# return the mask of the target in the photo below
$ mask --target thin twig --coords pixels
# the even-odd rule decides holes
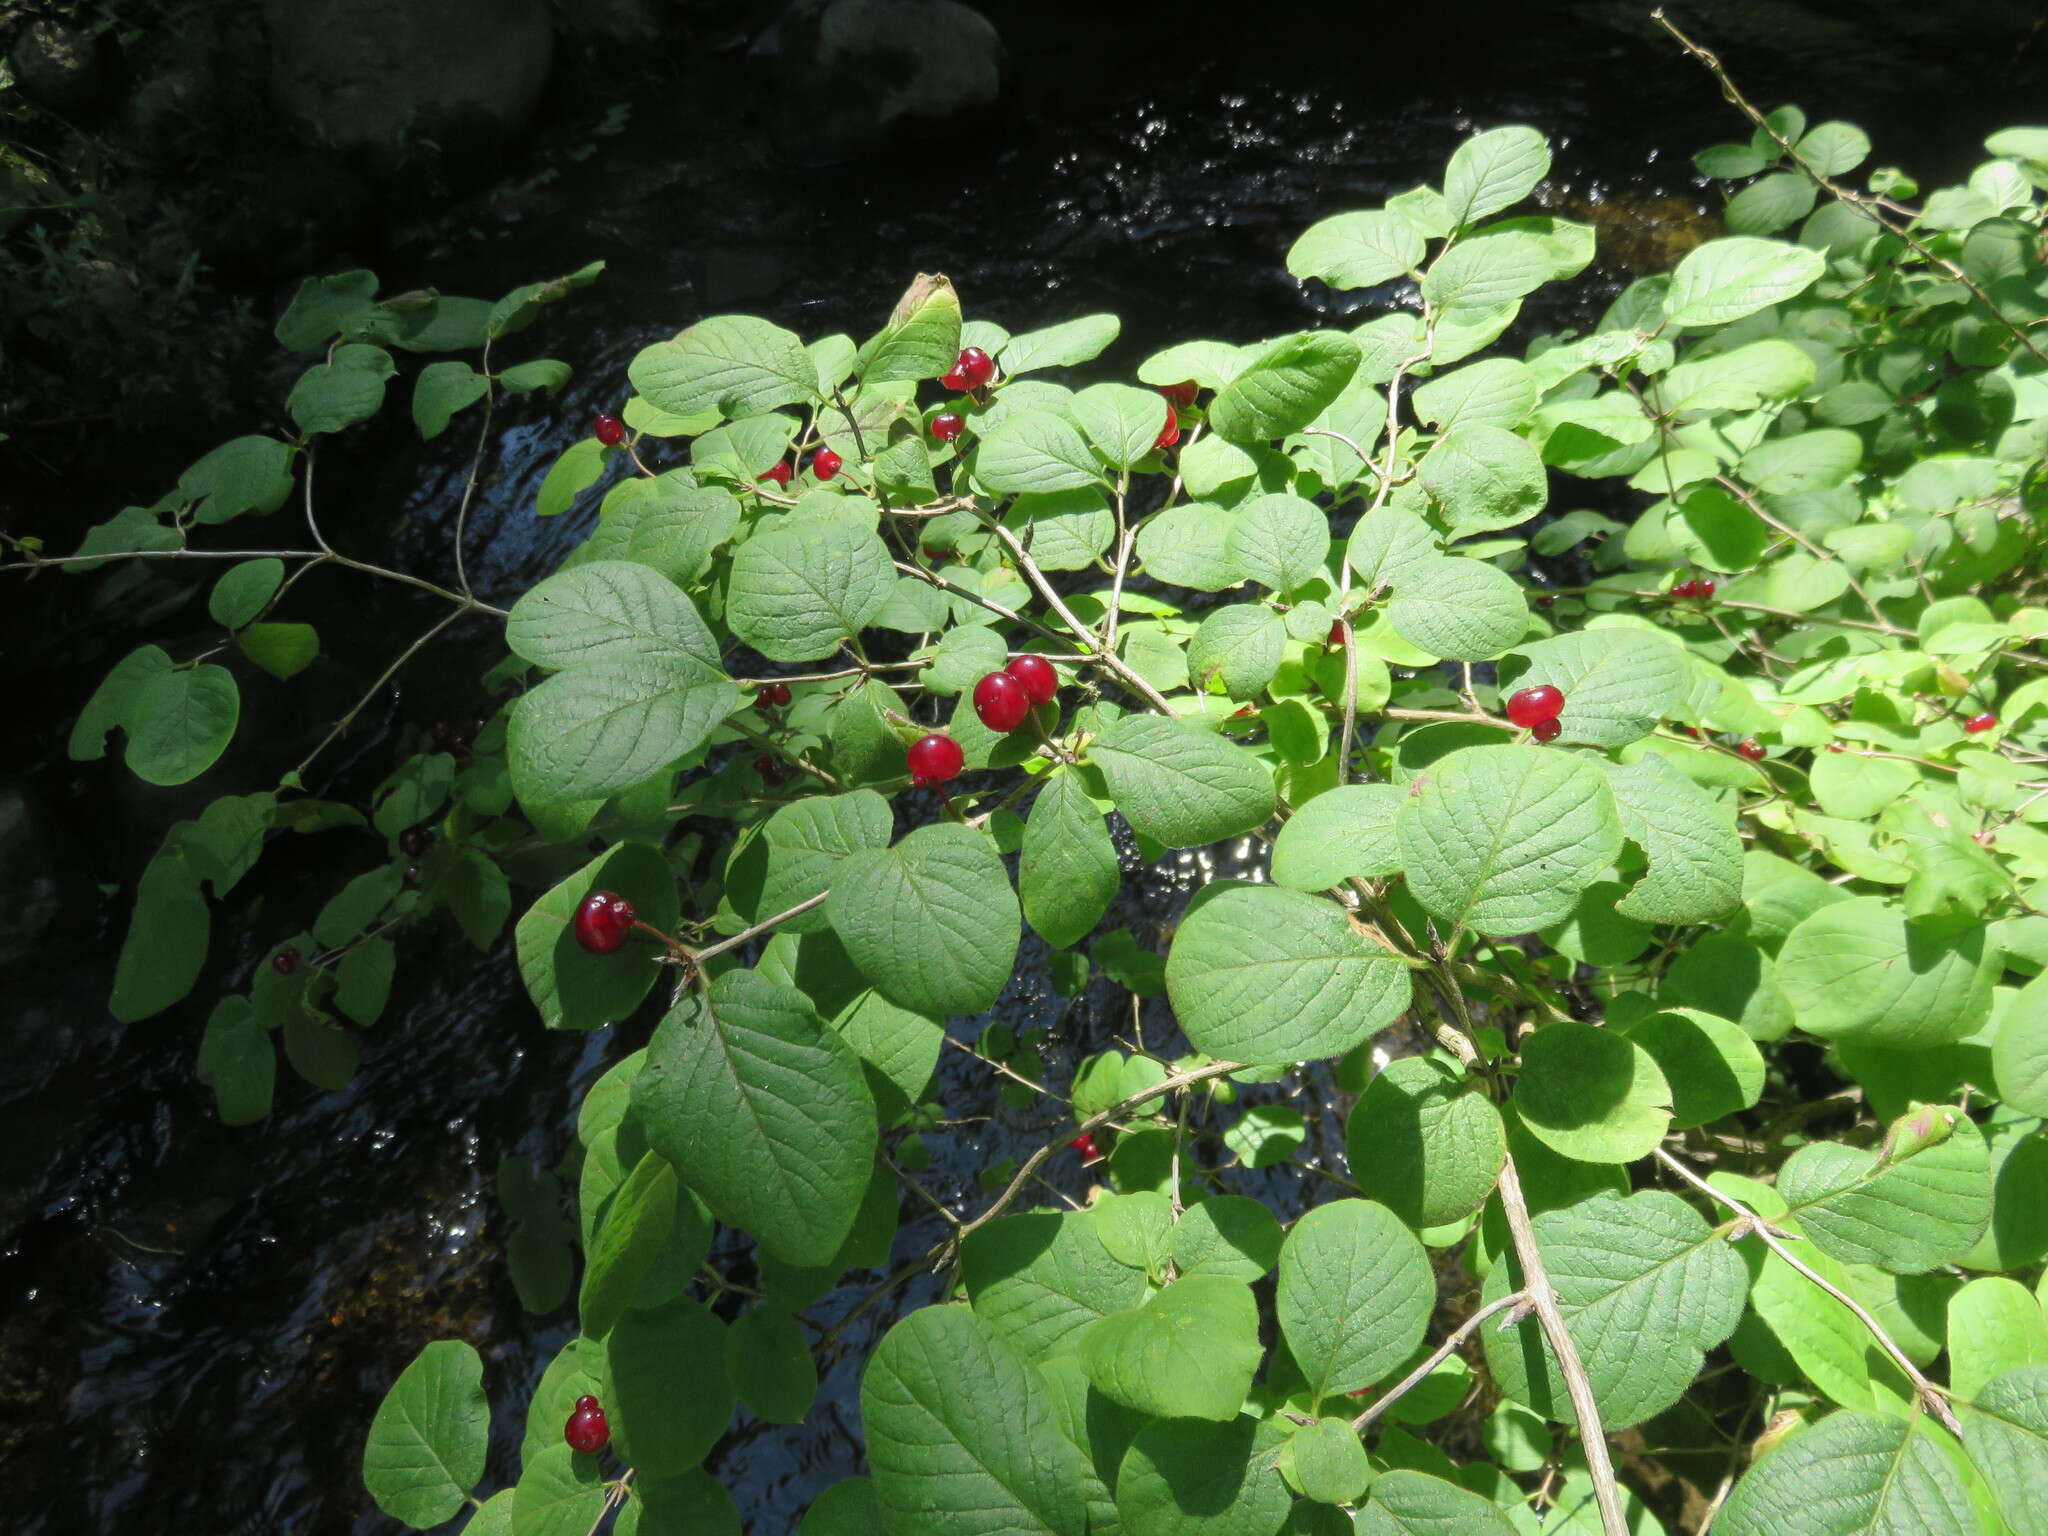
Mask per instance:
[[[692,962],[700,967],[706,961],[728,952],[793,918],[822,905],[831,893],[822,891],[790,908],[754,924],[739,933],[706,948],[691,953]]]
[[[307,769],[320,754],[350,727],[358,716],[393,677],[423,648],[444,630],[462,617],[465,610],[458,608],[445,615],[401,653],[379,676],[310,753],[293,769],[292,778],[302,780]]]
[[[1446,1359],[1457,1351],[1486,1320],[1502,1311],[1528,1303],[1530,1299],[1527,1291],[1514,1291],[1484,1306],[1467,1318],[1426,1358],[1405,1377],[1379,1397],[1352,1421],[1353,1430],[1361,1434],[1390,1409],[1392,1405],[1419,1385]]]

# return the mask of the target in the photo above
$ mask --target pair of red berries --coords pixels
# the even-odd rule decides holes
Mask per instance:
[[[1068,1144],[1070,1149],[1079,1153],[1083,1160],[1084,1166],[1102,1161],[1104,1155],[1098,1150],[1091,1133],[1084,1132],[1072,1139]]]
[[[1669,589],[1669,594],[1672,598],[1705,600],[1712,598],[1716,590],[1716,584],[1712,579],[1699,578],[1681,581]]]
[[[1565,702],[1564,693],[1553,685],[1544,684],[1518,690],[1509,697],[1506,706],[1506,714],[1513,725],[1530,730],[1536,742],[1546,743],[1557,738],[1562,730],[1560,715]]]
[[[940,379],[941,386],[957,393],[967,393],[981,389],[993,378],[995,370],[994,360],[982,349],[970,346],[961,350],[952,369]]]
[[[1963,729],[1969,734],[1980,734],[1994,729],[1998,723],[1996,715],[1988,712],[1971,716],[1963,722]]]
[[[775,708],[786,707],[791,701],[791,691],[786,683],[772,681],[761,684],[757,691],[756,700],[757,706],[763,708]]]
[[[981,678],[973,690],[973,706],[981,722],[992,731],[1007,733],[1022,724],[1035,706],[1052,702],[1058,691],[1058,677],[1052,665],[1042,656],[1026,654],[1012,659],[1002,671],[992,672]]]
[[[589,894],[577,907],[572,923],[572,932],[576,942],[587,952],[599,955],[610,955],[622,948],[637,922],[637,914],[631,903],[614,893],[597,890]]]
[[[572,1413],[565,1426],[564,1439],[570,1449],[578,1454],[594,1455],[603,1450],[609,1441],[609,1429],[606,1417],[596,1396],[585,1395],[576,1399]]]

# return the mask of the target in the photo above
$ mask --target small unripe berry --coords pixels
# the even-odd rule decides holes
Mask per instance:
[[[756,701],[759,706],[766,708],[787,706],[791,700],[791,692],[786,683],[771,681],[762,684],[757,691]]]
[[[933,418],[929,428],[934,439],[943,442],[952,442],[961,436],[965,428],[965,419],[959,412],[941,412]]]
[[[623,442],[626,436],[626,427],[619,418],[605,413],[598,413],[593,420],[592,431],[597,440],[605,447],[614,447]]]
[[[976,683],[972,697],[973,707],[981,722],[991,731],[1006,733],[1017,728],[1029,715],[1032,705],[1030,697],[1022,683],[1008,671],[987,673]]]
[[[1963,728],[1967,733],[1978,734],[1994,729],[1998,725],[1997,715],[1987,712],[1971,716],[1963,722]]]
[[[577,908],[572,924],[572,935],[580,947],[591,954],[608,955],[617,952],[625,943],[636,920],[636,911],[630,902],[613,892],[595,891],[586,896]]]
[[[1057,673],[1051,663],[1042,656],[1028,654],[1012,658],[1004,670],[1023,687],[1033,706],[1050,703],[1056,697],[1059,685]]]
[[[1564,707],[1565,695],[1553,685],[1544,684],[1517,690],[1507,700],[1506,713],[1510,722],[1520,728],[1533,729],[1546,722],[1555,721]]]
[[[907,766],[915,778],[925,781],[920,787],[928,787],[949,781],[960,773],[964,765],[964,753],[958,743],[948,736],[932,732],[912,744],[907,753]]]
[[[1553,717],[1536,723],[1531,729],[1534,740],[1539,743],[1547,743],[1557,738],[1562,732],[1561,722]]]

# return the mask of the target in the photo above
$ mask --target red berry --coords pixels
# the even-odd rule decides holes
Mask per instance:
[[[1530,728],[1535,741],[1539,743],[1547,743],[1557,738],[1562,732],[1561,722],[1553,717],[1538,722]]]
[[[578,1399],[578,1406],[565,1424],[564,1439],[571,1450],[580,1454],[594,1455],[603,1450],[609,1441],[609,1429],[605,1415],[593,1398]]]
[[[842,457],[830,448],[819,448],[812,457],[810,468],[819,481],[829,481],[837,475],[843,463]]]
[[[781,487],[787,488],[791,478],[792,470],[790,462],[784,459],[756,478],[759,482],[771,482]]]
[[[412,890],[418,887],[421,872],[417,865],[410,865],[404,871],[402,877],[402,887],[407,890]]]
[[[1085,1164],[1091,1164],[1102,1160],[1102,1155],[1097,1148],[1091,1133],[1084,1132],[1071,1140],[1068,1145],[1073,1150],[1080,1154]]]
[[[301,959],[299,951],[295,948],[285,948],[272,957],[271,964],[277,974],[287,976],[293,974],[299,966]]]
[[[1344,626],[1341,620],[1333,621],[1326,642],[1326,648],[1343,648],[1345,643]]]
[[[978,389],[987,384],[994,374],[995,366],[993,359],[982,349],[970,346],[959,353],[954,370],[964,381],[964,387],[969,390]]]
[[[1739,755],[1751,762],[1760,762],[1765,758],[1766,750],[1762,745],[1753,739],[1747,739],[1738,744],[1736,749]]]
[[[1565,696],[1556,686],[1545,684],[1521,689],[1510,695],[1506,705],[1506,714],[1512,724],[1525,729],[1533,729],[1546,722],[1554,722],[1564,708]]]
[[[1710,579],[1700,579],[1695,584],[1695,596],[1703,601],[1712,598],[1716,590],[1716,583]]]
[[[577,944],[591,954],[608,955],[617,952],[625,943],[636,919],[636,912],[630,902],[612,892],[596,891],[587,895],[577,908],[572,924],[572,931]]]
[[[764,752],[753,758],[753,767],[767,785],[775,787],[785,784],[788,778],[787,772],[773,756]]]
[[[951,780],[960,773],[964,765],[964,754],[958,743],[948,736],[932,733],[921,738],[907,750],[907,765],[913,776],[923,781],[922,787],[929,787]]]
[[[1019,680],[1006,671],[987,674],[974,687],[972,698],[974,709],[981,722],[992,731],[1006,733],[1020,726],[1028,716],[1032,706],[1031,697]]]
[[[401,833],[398,840],[401,850],[410,857],[418,858],[432,845],[433,835],[427,828],[417,826],[407,829]]]
[[[626,436],[626,427],[620,419],[609,414],[599,413],[594,417],[592,430],[594,435],[603,446],[613,447],[623,442]]]
[[[954,367],[941,377],[940,382],[943,387],[956,393],[966,393],[971,387],[961,366],[957,362]]]
[[[1035,706],[1050,703],[1056,697],[1059,685],[1057,673],[1050,662],[1040,655],[1028,654],[1011,659],[1004,670],[1023,687],[1031,704]]]
[[[1978,734],[1994,729],[1998,723],[1996,715],[1987,712],[1972,716],[1964,721],[1963,728],[1967,733]]]
[[[1698,590],[1698,582],[1690,579],[1673,584],[1669,591],[1669,596],[1681,599],[1694,597]]]
[[[1180,438],[1180,430],[1178,412],[1170,402],[1167,406],[1165,423],[1153,446],[1156,452],[1172,447]]]
[[[1538,595],[1535,599],[1536,605],[1540,608],[1549,609],[1554,607],[1556,600],[1555,596],[1548,593]]]
[[[965,428],[965,419],[959,412],[941,412],[933,418],[930,425],[931,434],[937,441],[950,442],[960,437]]]
[[[757,705],[764,708],[787,706],[791,700],[791,691],[785,683],[771,681],[762,684],[757,691],[756,699]]]
[[[1174,385],[1160,386],[1157,391],[1169,402],[1170,407],[1179,410],[1188,410],[1196,404],[1199,388],[1198,383],[1191,379]]]

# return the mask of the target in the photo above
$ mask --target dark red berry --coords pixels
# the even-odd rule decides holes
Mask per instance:
[[[1024,688],[1031,705],[1049,704],[1056,697],[1059,686],[1058,676],[1051,663],[1042,656],[1028,653],[1011,659],[1004,670]]]
[[[907,750],[907,764],[909,771],[924,783],[921,787],[928,787],[946,782],[956,777],[964,767],[964,753],[958,743],[948,736],[932,733],[921,738]]]
[[[969,390],[979,389],[988,383],[996,371],[993,359],[982,349],[970,346],[959,353],[954,370],[964,382],[964,387]]]
[[[599,1399],[592,1395],[578,1396],[573,1405],[573,1411],[601,1411]]]
[[[297,948],[286,948],[281,950],[272,957],[271,964],[276,974],[288,976],[296,971],[301,961],[301,956]]]
[[[1760,743],[1753,739],[1745,739],[1736,748],[1739,755],[1751,762],[1760,762],[1766,757],[1766,750]]]
[[[1700,579],[1695,584],[1695,596],[1702,601],[1712,598],[1716,590],[1716,583],[1710,579]]]
[[[1326,648],[1343,648],[1345,641],[1344,625],[1341,620],[1333,621],[1326,642]]]
[[[1199,388],[1198,382],[1190,379],[1174,385],[1160,386],[1158,392],[1168,401],[1171,408],[1178,410],[1188,410],[1196,404]]]
[[[565,1424],[564,1439],[571,1450],[580,1454],[594,1455],[603,1450],[609,1441],[609,1429],[605,1415],[594,1399],[579,1399],[579,1405]]]
[[[1674,598],[1684,599],[1694,597],[1698,590],[1698,582],[1690,579],[1673,584],[1669,591],[1669,595]]]
[[[837,475],[843,463],[842,456],[828,448],[819,448],[813,456],[809,467],[820,482],[829,481]]]
[[[961,366],[957,362],[954,367],[941,377],[940,382],[943,387],[956,393],[966,393],[971,387]]]
[[[421,873],[418,865],[412,865],[405,869],[402,876],[402,887],[407,890],[417,889],[420,879]]]
[[[407,829],[401,833],[398,840],[400,849],[408,856],[415,859],[423,855],[432,844],[434,835],[428,828],[416,826]]]
[[[965,428],[965,418],[957,412],[942,412],[935,416],[930,425],[931,434],[937,441],[950,442],[960,437]]]
[[[1968,733],[1977,734],[1992,730],[1998,725],[1996,714],[1986,712],[1971,716],[1963,722],[1963,728]]]
[[[1543,609],[1550,609],[1554,607],[1556,600],[1555,596],[1548,593],[1538,595],[1535,599],[1536,605]]]
[[[785,707],[791,702],[791,691],[785,683],[771,681],[762,684],[757,691],[756,702],[760,707]]]
[[[1534,729],[1545,722],[1555,721],[1564,707],[1565,696],[1556,686],[1544,684],[1518,690],[1509,697],[1506,706],[1506,713],[1510,722],[1520,728]]]
[[[1031,711],[1031,699],[1024,686],[1017,678],[1006,671],[990,673],[981,678],[974,688],[972,698],[973,706],[981,722],[992,731],[1007,733],[1022,724]]]
[[[1180,430],[1178,412],[1170,402],[1167,406],[1165,423],[1153,445],[1154,451],[1162,451],[1172,446],[1180,439]]]
[[[753,766],[766,785],[778,787],[788,782],[788,772],[776,758],[765,752],[756,756],[753,760]]]
[[[623,442],[626,436],[626,428],[623,422],[616,417],[605,413],[599,413],[594,417],[592,429],[594,435],[603,446],[613,447]]]
[[[1547,743],[1557,738],[1562,733],[1562,725],[1558,719],[1550,718],[1538,722],[1530,728],[1534,739],[1539,743]]]
[[[787,488],[793,471],[790,462],[784,459],[757,477],[757,481],[773,483],[781,487]]]
[[[1080,1154],[1085,1164],[1092,1164],[1102,1160],[1102,1155],[1097,1148],[1091,1133],[1084,1132],[1071,1140],[1068,1145],[1073,1150]]]
[[[635,910],[630,902],[612,892],[598,891],[587,895],[577,908],[572,924],[572,931],[577,943],[589,953],[603,955],[615,953],[624,945],[636,919]]]

